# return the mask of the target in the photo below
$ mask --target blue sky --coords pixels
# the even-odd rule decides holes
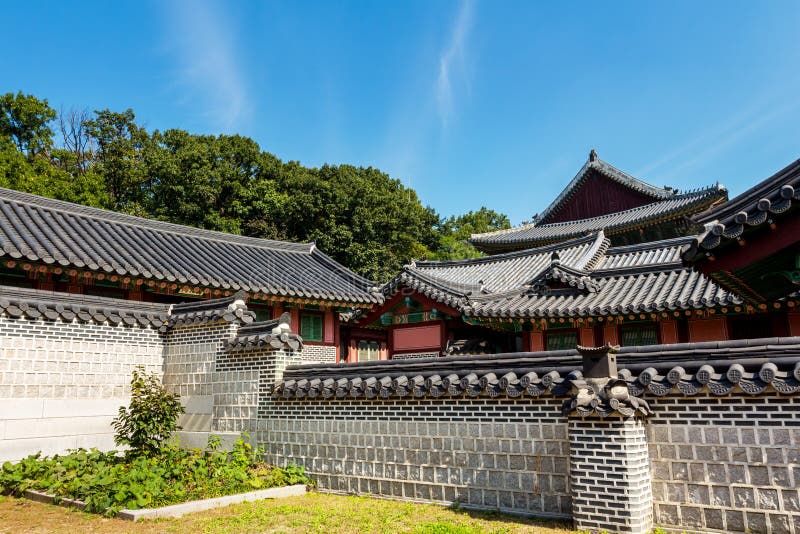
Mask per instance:
[[[416,189],[424,202],[446,216],[486,206],[508,213],[515,224],[542,210],[581,167],[593,147],[601,158],[645,180],[686,189],[721,181],[734,195],[800,156],[800,2],[669,1],[665,2],[436,1],[402,2],[82,2],[15,2],[4,5],[4,45],[0,60],[0,92],[21,90],[47,99],[56,107],[134,109],[139,120],[151,129],[180,128],[199,133],[238,133],[255,138],[264,150],[314,167],[326,162],[378,167]]]

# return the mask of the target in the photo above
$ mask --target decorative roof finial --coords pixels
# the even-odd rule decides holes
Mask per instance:
[[[551,265],[556,266],[560,265],[560,256],[557,251],[554,251],[551,255]]]
[[[599,158],[595,149],[591,149],[590,152],[589,157],[589,161],[592,162],[597,160]]]

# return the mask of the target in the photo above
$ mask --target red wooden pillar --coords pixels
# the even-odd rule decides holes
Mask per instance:
[[[787,319],[789,332],[789,336],[800,336],[800,312],[796,311],[787,313]]]
[[[594,346],[595,340],[594,329],[590,327],[584,327],[579,329],[579,344],[583,346],[589,347]]]
[[[713,318],[711,319],[689,319],[688,323],[689,333],[689,342],[720,341],[728,340],[727,322],[725,318]]]
[[[619,345],[618,330],[616,325],[608,325],[603,328],[603,334],[604,344],[609,343],[612,345]]]
[[[532,332],[528,331],[522,331],[522,352],[532,352],[531,336]]]
[[[543,332],[531,332],[530,334],[531,352],[540,352],[545,350],[544,341],[544,336]]]
[[[660,335],[660,344],[674,344],[679,343],[678,331],[676,322],[671,320],[666,321],[662,321],[659,323]]]

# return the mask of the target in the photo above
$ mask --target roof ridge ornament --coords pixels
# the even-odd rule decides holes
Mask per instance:
[[[596,150],[595,149],[591,149],[589,154],[589,158],[588,160],[589,162],[593,162],[598,160],[598,155]]]

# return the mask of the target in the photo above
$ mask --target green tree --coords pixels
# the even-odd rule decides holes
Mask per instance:
[[[472,234],[489,232],[511,228],[510,221],[506,214],[499,213],[484,206],[479,209],[459,216],[452,216],[442,222],[439,228],[439,232],[441,236],[440,245],[436,253],[436,258],[442,260],[452,260],[478,257],[483,254],[466,241]]]
[[[128,445],[137,454],[153,455],[159,451],[164,443],[176,430],[181,430],[177,419],[186,411],[179,401],[179,396],[166,390],[155,373],[146,373],[142,366],[133,369],[131,384],[131,398],[129,407],[120,406],[117,417],[111,422],[115,432],[114,440],[117,445]]]
[[[31,95],[25,95],[21,91],[16,94],[10,92],[0,96],[0,137],[5,137],[13,143],[17,150],[25,154],[29,159],[42,152],[47,153],[53,143],[53,132],[49,125],[56,116],[56,111],[50,107],[46,99],[41,100]]]
[[[433,210],[422,205],[414,191],[403,186],[401,182],[376,169],[345,165],[335,166],[325,165],[318,169],[307,169],[294,161],[285,165],[278,178],[280,189],[290,197],[285,212],[287,236],[295,240],[316,242],[320,249],[354,270],[376,280],[386,280],[395,274],[403,264],[413,258],[430,257],[438,242],[438,237],[434,228],[439,219]]]
[[[111,208],[120,211],[138,214],[146,214],[144,204],[149,194],[150,186],[147,170],[143,162],[144,150],[149,143],[150,137],[146,130],[135,122],[135,114],[131,109],[121,112],[113,112],[107,109],[95,111],[95,117],[85,123],[87,135],[91,137],[97,148],[94,171],[103,178]]]
[[[150,213],[159,219],[215,230],[261,237],[278,237],[282,235],[281,229],[272,222],[278,220],[288,197],[279,192],[271,175],[261,166],[265,161],[258,145],[251,139],[240,136],[210,136],[194,135],[182,130],[168,130],[164,132],[154,132],[151,143],[146,151],[146,166],[152,185],[152,196],[150,202]]]

